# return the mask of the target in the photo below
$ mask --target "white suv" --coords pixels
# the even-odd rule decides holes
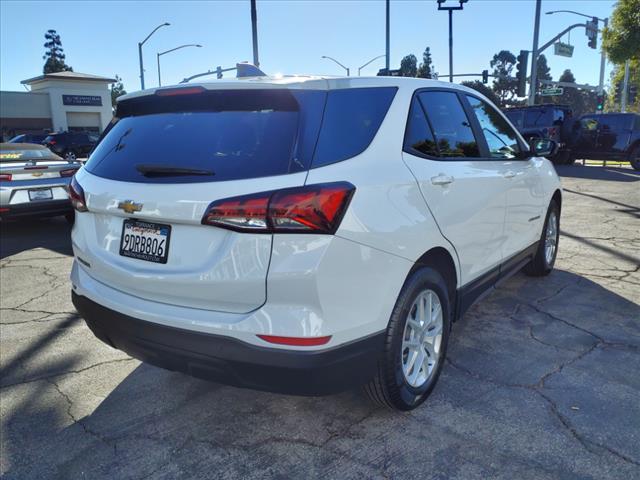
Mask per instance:
[[[452,323],[476,300],[499,281],[522,268],[532,275],[546,275],[553,267],[558,242],[561,190],[553,165],[546,159],[552,143],[528,146],[502,113],[474,90],[447,83],[403,78],[259,77],[147,90],[121,97],[115,117],[85,166],[74,177],[70,191],[77,214],[72,236],[75,259],[71,275],[74,305],[99,339],[151,364],[238,386],[303,395],[327,394],[363,384],[374,399],[393,408],[408,410],[420,404],[432,390],[442,368]]]

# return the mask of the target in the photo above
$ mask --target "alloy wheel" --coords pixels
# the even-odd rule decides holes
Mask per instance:
[[[408,384],[415,388],[420,388],[428,381],[438,364],[440,356],[443,328],[443,314],[442,307],[438,295],[433,291],[428,289],[420,292],[409,311],[405,325],[402,344],[401,358],[403,374]]]

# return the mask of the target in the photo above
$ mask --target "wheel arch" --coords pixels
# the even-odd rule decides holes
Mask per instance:
[[[433,267],[441,273],[447,285],[450,302],[453,308],[456,304],[457,287],[459,282],[458,275],[458,270],[453,256],[445,247],[433,247],[418,258],[407,276],[407,279],[416,269],[426,266]]]
[[[556,189],[553,195],[552,196],[552,201],[555,201],[558,205],[558,207],[561,213],[562,205],[562,193],[560,189]]]

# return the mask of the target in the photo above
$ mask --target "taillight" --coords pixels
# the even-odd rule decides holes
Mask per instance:
[[[204,92],[207,90],[203,87],[199,86],[194,86],[192,87],[178,87],[168,88],[156,90],[155,95],[160,96],[171,96],[188,95],[199,94]]]
[[[74,209],[80,212],[84,212],[88,211],[87,207],[83,188],[80,185],[74,176],[71,181],[69,185],[69,195],[71,203]]]
[[[295,346],[316,346],[323,345],[329,342],[332,336],[316,337],[287,337],[267,335],[257,335],[258,337],[267,342],[275,344]]]
[[[50,145],[55,145],[57,143],[56,140],[51,140],[46,143]]]
[[[74,169],[69,169],[61,170],[60,172],[60,176],[63,177],[70,177],[74,175],[78,170],[77,168],[72,168]]]
[[[345,182],[334,182],[259,193],[215,201],[208,208],[202,220],[203,224],[216,226],[242,232],[299,233],[314,233],[333,234],[338,228],[355,190],[352,184]]]
[[[11,181],[12,179],[12,174],[0,174],[0,181]]]

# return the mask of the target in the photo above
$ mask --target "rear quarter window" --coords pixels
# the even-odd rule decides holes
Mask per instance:
[[[342,161],[362,153],[371,143],[383,121],[397,91],[397,87],[377,87],[373,88],[346,89],[329,91],[328,95],[320,134],[313,161],[312,167],[318,167]]]

